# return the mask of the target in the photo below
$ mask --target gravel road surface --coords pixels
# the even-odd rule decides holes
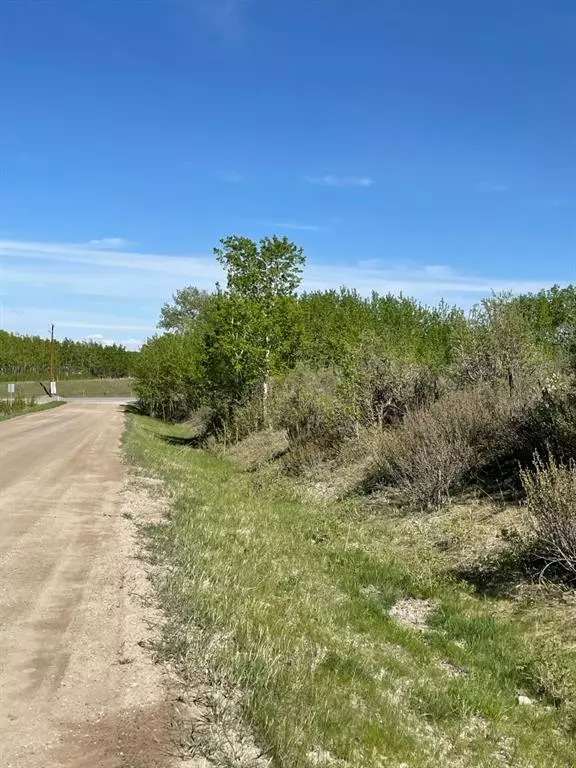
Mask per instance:
[[[57,409],[0,422],[0,765],[4,768],[163,768],[172,764],[171,731],[173,717],[160,666],[154,664],[150,647],[150,626],[160,620],[148,603],[149,584],[138,551],[134,524],[129,518],[139,504],[127,490],[120,450],[124,413],[118,402],[74,402]]]

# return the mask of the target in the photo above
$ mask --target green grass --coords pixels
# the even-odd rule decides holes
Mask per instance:
[[[37,404],[30,406],[26,406],[20,409],[10,410],[8,406],[5,407],[5,402],[0,400],[0,421],[4,421],[9,419],[14,418],[55,408],[65,404],[65,401],[51,402],[41,404]]]
[[[446,576],[432,555],[399,518],[360,516],[351,504],[318,505],[293,499],[287,489],[270,487],[258,474],[246,474],[225,460],[186,445],[187,428],[164,425],[144,417],[130,416],[124,445],[127,455],[146,474],[161,478],[173,504],[169,524],[148,526],[152,556],[166,567],[158,589],[169,617],[164,639],[164,653],[177,660],[196,682],[200,677],[239,692],[242,713],[263,752],[282,768],[314,766],[423,768],[444,766],[548,768],[574,766],[574,685],[575,661],[568,651],[552,658],[538,640],[538,614],[513,609],[503,611],[497,601],[477,597],[470,588]],[[427,599],[431,611],[426,632],[403,625],[389,615],[389,609],[401,598]],[[529,696],[533,704],[520,704],[518,695]]]
[[[133,397],[133,379],[95,379],[62,379],[57,382],[57,393],[62,397]],[[38,382],[31,381],[27,382],[16,382],[17,393],[25,397],[35,396],[40,397],[46,394]],[[6,391],[6,383],[0,383],[0,391],[3,397]],[[45,386],[49,385],[47,379],[42,379]]]

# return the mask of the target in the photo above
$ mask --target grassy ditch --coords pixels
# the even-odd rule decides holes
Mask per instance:
[[[50,402],[46,403],[29,405],[30,404],[24,404],[20,407],[11,408],[10,404],[6,401],[0,401],[0,421],[2,421],[25,415],[52,409],[65,404],[65,401]]]
[[[571,652],[576,636],[555,643],[570,606],[546,612],[523,604],[479,594],[468,584],[450,576],[433,536],[395,511],[367,515],[351,502],[330,505],[296,500],[286,489],[263,482],[262,475],[245,473],[227,461],[194,448],[188,429],[131,415],[124,444],[127,455],[143,474],[161,479],[172,504],[168,523],[148,526],[152,556],[162,565],[159,591],[169,617],[163,648],[193,680],[216,680],[229,686],[258,744],[272,765],[293,768],[312,766],[424,768],[440,766],[573,766],[576,664]]]
[[[57,382],[58,394],[62,397],[133,397],[133,379],[128,378],[106,379],[92,378],[94,379],[62,379]],[[16,382],[16,393],[24,397],[44,397],[45,392],[39,383],[34,381]],[[48,379],[43,379],[44,386],[49,386]]]

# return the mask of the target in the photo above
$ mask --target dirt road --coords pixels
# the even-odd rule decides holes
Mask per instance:
[[[148,588],[142,564],[138,559],[133,524],[128,518],[124,488],[125,473],[119,451],[124,415],[118,403],[88,404],[73,403],[57,409],[0,423],[0,764],[5,768],[163,768],[171,764],[169,738],[171,714],[160,670],[147,646],[150,637],[149,620],[155,621],[154,609],[143,607],[141,596]]]

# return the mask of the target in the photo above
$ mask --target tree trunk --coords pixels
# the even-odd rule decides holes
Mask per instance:
[[[515,384],[514,374],[511,368],[509,368],[508,371],[508,378],[509,392],[511,398],[514,394]]]
[[[269,385],[269,367],[270,355],[269,338],[267,334],[266,339],[265,362],[265,368],[262,392],[262,405],[263,423],[265,429],[271,429],[271,425],[269,417],[268,407]]]

